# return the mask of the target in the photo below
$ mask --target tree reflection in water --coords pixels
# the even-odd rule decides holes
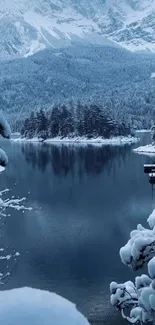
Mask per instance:
[[[121,169],[121,165],[124,164],[126,157],[130,154],[131,150],[131,145],[117,146],[95,146],[91,145],[83,146],[70,144],[68,145],[62,144],[56,145],[52,144],[38,144],[26,143],[22,145],[22,152],[27,162],[31,164],[34,168],[38,168],[44,173],[47,168],[51,168],[55,175],[67,176],[70,173],[77,176],[81,177],[86,174],[90,175],[99,174],[105,169],[110,173],[116,167],[116,163]]]

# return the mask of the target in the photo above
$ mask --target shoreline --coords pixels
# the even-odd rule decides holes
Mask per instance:
[[[134,132],[139,133],[148,133],[152,132],[148,129],[140,129],[142,130],[137,130]]]
[[[138,147],[138,148],[133,149],[133,153],[134,152],[138,154],[144,155],[155,156],[155,145],[149,144],[147,145]]]
[[[60,137],[48,139],[44,140],[36,137],[31,139],[25,138],[20,138],[22,137],[16,138],[12,138],[11,141],[16,142],[42,143],[51,144],[59,143],[64,144],[89,144],[96,145],[94,144],[109,145],[116,145],[133,144],[138,142],[140,138],[136,137],[130,137],[132,136],[123,137],[119,136],[121,137],[115,137],[108,139],[101,138],[101,137],[89,139],[87,138],[82,138],[78,137],[74,138],[58,138]]]

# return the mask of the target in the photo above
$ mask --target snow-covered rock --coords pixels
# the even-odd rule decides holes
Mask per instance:
[[[53,293],[48,292],[35,289],[27,288],[23,288],[19,289],[15,289],[10,291],[0,291],[0,323],[4,325],[89,325],[88,321],[78,312],[74,304],[59,296]]]
[[[75,40],[79,40],[90,41],[96,43],[103,43],[108,40],[118,44],[133,51],[138,50],[144,50],[155,51],[155,13],[154,15],[155,0],[112,0],[108,1],[98,0],[82,0],[78,1],[72,0],[9,0],[1,1],[0,12],[0,52],[1,57],[10,56],[26,56],[31,55],[40,50],[50,47],[63,47]]]

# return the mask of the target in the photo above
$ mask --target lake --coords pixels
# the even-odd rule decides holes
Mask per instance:
[[[111,281],[123,282],[136,276],[132,271],[122,264],[119,257],[119,248],[125,244],[129,237],[129,232],[139,223],[146,225],[146,219],[155,207],[155,195],[143,170],[143,164],[154,161],[150,157],[138,155],[132,152],[133,148],[140,145],[126,145],[121,147],[109,146],[100,147],[72,145],[57,145],[7,142],[1,140],[1,146],[9,156],[9,164],[5,172],[1,174],[1,189],[10,188],[8,196],[27,197],[26,205],[34,209],[30,211],[10,211],[11,215],[1,229],[1,245],[9,252],[16,250],[21,254],[15,269],[11,263],[0,262],[1,270],[7,266],[13,271],[5,285],[1,286],[1,290],[26,286],[53,291],[75,303],[77,307],[89,320],[92,325],[121,325],[125,323],[110,305],[109,300],[109,285]],[[149,143],[149,133],[140,133],[141,144]]]

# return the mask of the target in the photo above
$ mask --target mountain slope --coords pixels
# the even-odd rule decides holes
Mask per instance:
[[[155,0],[90,0],[89,2],[85,0],[0,0],[0,58],[15,56],[28,56],[40,50],[51,47],[56,48],[66,46],[75,40],[80,40],[89,41],[102,44],[105,42],[105,38],[131,50],[148,50],[155,51]]]
[[[0,105],[3,109],[6,117],[13,127],[15,122],[28,116],[33,111],[43,108],[48,110],[55,104],[59,103],[73,106],[71,102],[75,104],[80,100],[82,104],[89,103],[100,103],[110,111],[116,120],[121,116],[125,116],[130,120],[133,115],[138,128],[143,127],[149,127],[153,120],[155,115],[154,109],[155,105],[155,81],[154,77],[155,67],[155,55],[132,53],[124,49],[107,46],[96,46],[92,45],[82,46],[78,43],[65,49],[47,50],[41,51],[30,57],[7,61],[0,62]],[[142,124],[138,123],[143,120]]]

